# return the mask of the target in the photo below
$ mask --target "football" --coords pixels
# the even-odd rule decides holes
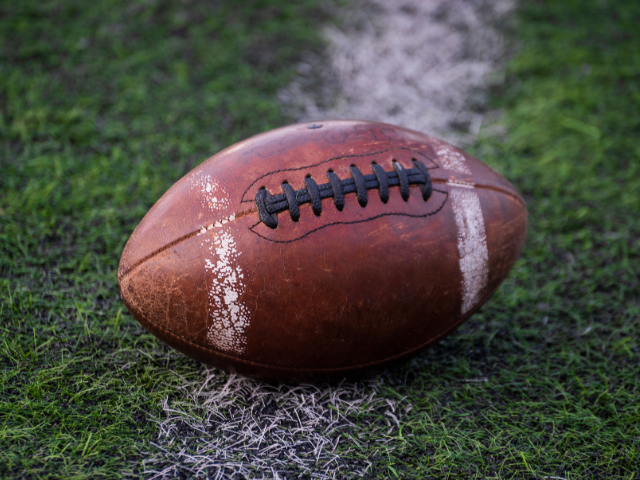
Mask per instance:
[[[452,145],[422,133],[386,124],[361,121],[330,121],[319,123],[291,125],[239,142],[208,159],[172,186],[146,214],[127,242],[119,265],[118,280],[123,302],[140,324],[168,345],[201,362],[252,377],[297,381],[315,377],[345,375],[405,359],[444,337],[472,315],[492,295],[506,277],[522,249],[528,227],[525,201],[507,180],[479,160]]]

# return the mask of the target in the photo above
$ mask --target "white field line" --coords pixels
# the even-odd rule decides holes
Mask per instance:
[[[324,385],[303,385],[292,387],[268,384],[209,369],[204,371],[204,380],[186,384],[177,390],[180,408],[172,407],[167,399],[162,403],[164,418],[158,422],[158,439],[154,445],[158,450],[145,460],[145,474],[158,478],[175,475],[177,471],[187,473],[191,476],[204,476],[226,478],[234,474],[252,477],[273,471],[287,478],[294,473],[323,474],[322,478],[342,478],[347,475],[362,476],[371,463],[364,457],[366,440],[362,429],[373,432],[375,423],[384,418],[393,419],[393,424],[385,420],[390,452],[398,447],[392,444],[402,420],[402,412],[406,412],[409,406],[405,399],[388,398],[377,393],[386,380],[344,382],[338,386]],[[348,447],[353,453],[360,454],[360,459],[345,460],[336,453],[346,436],[356,439]]]
[[[515,0],[368,0],[359,2],[356,8],[344,12],[340,28],[330,24],[323,32],[328,45],[325,57],[321,58],[308,53],[298,69],[299,75],[290,85],[278,93],[286,112],[301,121],[312,121],[328,119],[358,119],[380,121],[403,126],[434,135],[459,146],[472,142],[478,133],[485,116],[485,92],[491,84],[502,81],[500,70],[506,52],[502,32],[492,26],[504,23],[513,10]]]

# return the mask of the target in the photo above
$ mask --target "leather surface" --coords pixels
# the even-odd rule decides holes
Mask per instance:
[[[131,236],[122,255],[118,276],[123,301],[138,321],[159,338],[188,355],[210,364],[263,378],[298,379],[325,373],[345,373],[399,359],[432,344],[471,315],[500,285],[520,253],[526,235],[527,213],[524,201],[510,183],[479,160],[442,141],[414,131],[378,123],[351,121],[330,121],[315,129],[309,124],[294,125],[249,138],[213,156],[180,180],[154,205]],[[349,166],[356,165],[364,175],[372,172],[372,161],[392,172],[394,160],[411,169],[413,160],[421,161],[429,170],[435,191],[425,202],[418,185],[411,186],[409,200],[403,201],[398,187],[391,187],[389,202],[383,204],[377,190],[369,190],[367,207],[360,207],[355,194],[346,194],[344,210],[338,211],[331,198],[322,200],[322,213],[315,216],[309,203],[300,205],[300,219],[294,223],[287,211],[277,214],[278,226],[273,230],[259,221],[254,198],[260,187],[279,195],[285,180],[296,190],[305,187],[305,176],[312,176],[318,184],[326,183],[329,168],[342,179],[350,178]]]

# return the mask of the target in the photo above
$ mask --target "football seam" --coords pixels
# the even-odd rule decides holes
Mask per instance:
[[[396,150],[407,150],[423,156],[436,166],[426,169],[435,169],[440,168],[435,161],[426,154],[407,147],[398,147],[365,154],[360,154],[342,155],[329,158],[318,163],[295,168],[274,170],[266,173],[259,177],[251,183],[243,193],[241,199],[241,203],[253,202],[253,198],[245,199],[247,193],[257,182],[266,177],[275,173],[284,172],[292,172],[312,168],[337,159],[346,158],[351,158],[371,156]]]
[[[198,349],[207,354],[215,354],[228,360],[242,363],[248,365],[286,372],[328,374],[359,369],[364,369],[375,366],[402,358],[427,347],[429,344],[434,343],[454,330],[475,313],[495,292],[500,287],[499,283],[495,288],[488,292],[476,306],[464,315],[460,317],[459,321],[446,330],[427,340],[418,346],[404,352],[373,362],[359,364],[346,367],[338,367],[326,369],[300,368],[284,367],[265,363],[261,363],[226,354],[220,351],[199,344],[178,335],[170,330],[151,321],[137,308],[126,302],[128,308],[135,310],[139,317],[143,318],[148,325],[164,334],[180,342],[186,343],[189,347]],[[152,335],[157,336],[154,332],[150,332]]]
[[[119,280],[123,279],[139,266],[148,260],[185,240],[186,240],[200,233],[203,227],[204,228],[217,222],[210,222],[198,229],[184,235],[162,247],[147,255],[133,264],[122,273],[117,275]],[[474,184],[472,188],[489,190],[504,194],[516,200],[522,205],[526,205],[523,199],[519,196],[507,190],[501,188],[488,185]],[[234,221],[249,214],[257,212],[256,207],[240,212],[235,215]],[[450,185],[450,181],[441,179],[432,179],[433,183],[445,184]],[[263,237],[252,230],[253,233],[263,238]],[[254,224],[250,229],[254,228],[258,224]],[[443,193],[440,189],[435,191]],[[287,242],[278,242],[282,244]],[[343,157],[335,157],[338,158],[345,158]]]
[[[448,192],[435,189],[433,190],[446,195],[446,197],[438,209],[428,213],[419,215],[399,212],[393,212],[383,213],[366,219],[343,222],[334,222],[323,225],[312,230],[297,238],[289,240],[275,240],[267,238],[254,230],[254,228],[262,222],[258,221],[257,223],[250,227],[251,232],[270,242],[283,244],[295,242],[304,238],[313,233],[330,226],[339,225],[346,225],[363,223],[386,216],[404,216],[414,218],[425,218],[438,213],[443,209],[447,202],[449,196]]]
[[[184,235],[176,239],[164,246],[150,253],[134,263],[122,273],[118,273],[118,280],[123,279],[131,273],[135,269],[143,263],[155,256],[176,245],[188,239],[201,233],[202,229],[221,221],[222,220],[216,220],[202,226],[198,229]],[[234,220],[228,221],[228,223],[249,214],[257,212],[257,208],[251,208],[251,209],[242,211],[234,215]],[[133,233],[135,234],[135,229]]]

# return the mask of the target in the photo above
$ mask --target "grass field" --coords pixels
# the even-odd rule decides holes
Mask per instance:
[[[144,460],[159,454],[157,419],[163,419],[162,402],[179,394],[178,386],[201,383],[203,367],[165,347],[140,327],[123,307],[117,292],[116,268],[125,241],[147,210],[171,184],[208,156],[244,137],[290,122],[281,116],[275,93],[290,80],[301,50],[322,48],[315,28],[332,13],[317,2],[251,1],[217,1],[90,2],[21,0],[0,2],[0,232],[0,478],[117,478],[142,474]],[[520,50],[508,65],[505,85],[493,93],[494,107],[503,109],[504,136],[481,138],[470,150],[509,178],[526,196],[530,214],[529,237],[522,257],[496,296],[459,331],[412,363],[379,376],[377,395],[398,401],[398,428],[389,429],[378,411],[363,409],[350,415],[358,428],[345,435],[336,452],[354,464],[372,463],[365,476],[372,478],[493,478],[640,479],[640,4],[636,0],[523,1],[513,36]],[[253,471],[253,476],[273,476],[273,471]]]

